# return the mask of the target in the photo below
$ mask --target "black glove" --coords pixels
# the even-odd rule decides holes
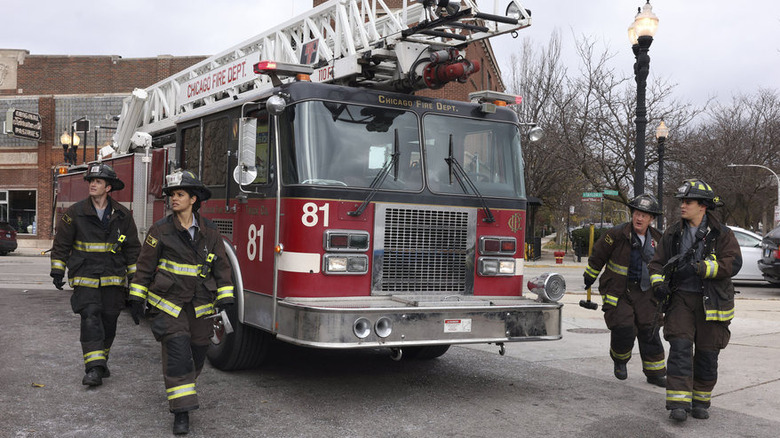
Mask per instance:
[[[653,287],[653,292],[655,301],[659,304],[663,304],[666,300],[670,294],[670,291],[668,287],[665,283],[662,283],[657,286]]]
[[[229,313],[235,304],[232,302],[224,302],[226,303],[222,303],[218,304],[219,310],[221,311],[223,310]]]
[[[708,267],[707,264],[703,261],[699,261],[697,262],[692,262],[691,265],[697,276],[701,278],[705,278],[706,276],[706,272]]]
[[[65,283],[63,280],[63,274],[50,274],[53,279],[53,285],[59,290],[63,290],[63,287]]]
[[[135,324],[139,326],[140,320],[144,317],[145,307],[144,302],[135,300],[131,300],[131,316]]]
[[[593,277],[586,273],[583,273],[583,277],[585,286],[585,290],[591,287],[595,282],[596,278]]]

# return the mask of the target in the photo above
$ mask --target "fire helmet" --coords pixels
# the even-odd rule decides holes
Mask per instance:
[[[709,208],[715,208],[724,204],[707,183],[699,179],[689,179],[684,181],[682,185],[678,188],[675,197],[681,199],[692,199],[701,201]]]
[[[107,164],[101,163],[90,165],[84,176],[85,181],[90,181],[97,178],[104,179],[108,185],[112,187],[112,192],[121,190],[124,188],[124,184],[117,176],[116,172]]]
[[[644,193],[635,197],[629,201],[628,205],[631,210],[636,210],[651,214],[651,215],[656,216],[662,215],[663,212],[660,210],[658,201],[653,195]]]
[[[167,195],[170,196],[174,190],[181,189],[185,190],[198,197],[198,201],[205,201],[211,197],[211,191],[199,180],[195,176],[191,171],[183,170],[176,170],[166,176],[166,183],[162,191]]]

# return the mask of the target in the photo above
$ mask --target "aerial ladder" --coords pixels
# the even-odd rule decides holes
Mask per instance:
[[[531,25],[530,12],[515,1],[510,1],[504,16],[479,12],[475,0],[404,0],[401,9],[390,9],[384,0],[330,0],[291,20],[210,57],[143,90],[138,88],[124,101],[113,144],[114,151],[123,154],[140,144],[131,140],[136,132],[157,133],[172,131],[178,118],[185,114],[189,116],[240,100],[247,101],[284,80],[273,75],[255,74],[258,62],[267,60],[286,65],[296,65],[314,81],[408,93],[427,88],[438,88],[451,81],[465,82],[467,76],[479,70],[479,62],[466,60],[461,53],[468,44],[503,34],[512,33]]]

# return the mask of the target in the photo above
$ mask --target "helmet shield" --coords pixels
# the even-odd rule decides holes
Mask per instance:
[[[124,184],[117,176],[116,172],[107,164],[101,163],[90,165],[83,178],[87,181],[97,178],[104,179],[108,185],[111,185],[112,189],[111,191],[118,191],[124,189]]]
[[[679,199],[690,199],[702,201],[709,208],[713,208],[724,205],[718,196],[716,196],[710,185],[703,181],[698,179],[688,179],[678,188],[675,197]]]
[[[177,170],[166,176],[166,183],[163,191],[166,195],[170,196],[173,191],[178,189],[189,190],[196,196],[197,196],[199,201],[205,201],[211,197],[211,191],[199,180],[195,176],[191,171]]]
[[[636,210],[644,212],[652,215],[657,216],[662,214],[659,204],[657,200],[653,195],[644,193],[635,197],[629,201],[628,205],[632,210]]]

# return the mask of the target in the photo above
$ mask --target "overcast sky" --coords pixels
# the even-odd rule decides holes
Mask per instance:
[[[34,55],[66,54],[71,55],[119,55],[125,58],[171,55],[208,55],[224,50],[306,11],[312,0],[234,0],[230,1],[176,0],[85,0],[81,1],[43,0],[35,1],[3,0],[3,24],[0,28],[0,49],[25,49]],[[651,75],[659,75],[678,85],[676,98],[702,104],[710,95],[726,103],[734,93],[753,93],[761,86],[780,90],[780,10],[773,0],[746,0],[739,2],[720,0],[652,0],[653,7],[660,20],[659,28],[650,50]],[[544,46],[555,29],[559,30],[563,38],[565,63],[576,69],[572,38],[588,35],[598,39],[601,45],[615,52],[615,67],[626,74],[631,74],[634,60],[627,37],[627,29],[643,0],[523,0],[522,5],[533,12],[533,26],[520,32],[520,38],[500,37],[492,42],[501,67],[506,73],[510,55],[519,51],[522,39],[527,37]],[[478,0],[483,11],[492,12],[494,0]],[[497,0],[502,10],[508,0]]]

